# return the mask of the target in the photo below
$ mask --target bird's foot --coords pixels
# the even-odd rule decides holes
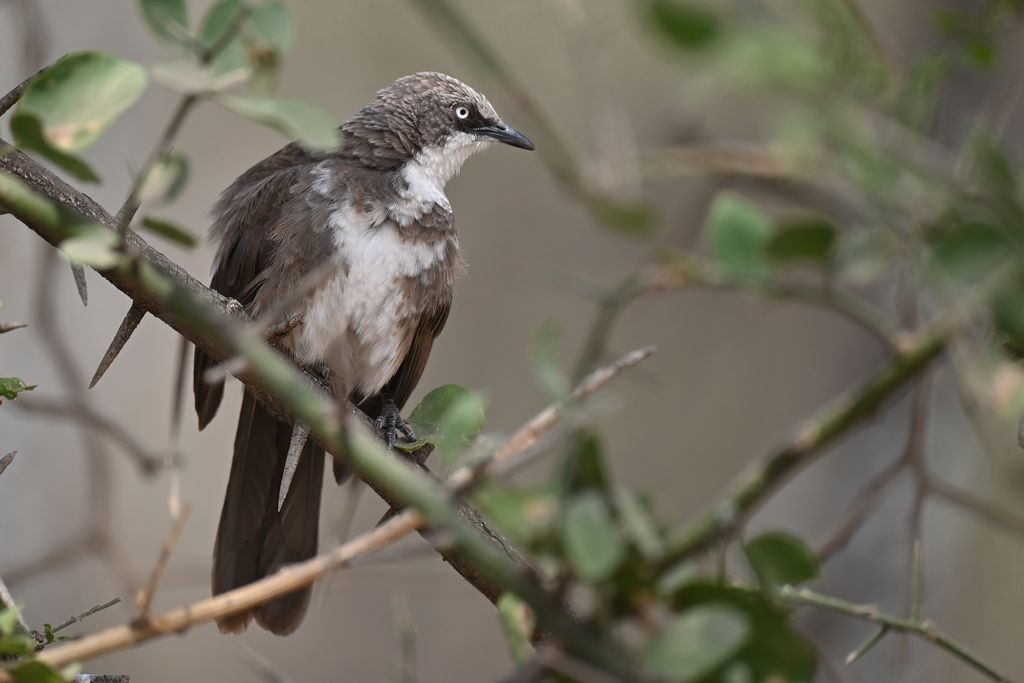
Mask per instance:
[[[380,417],[376,419],[376,426],[379,434],[389,449],[393,448],[399,435],[409,441],[415,441],[416,437],[411,425],[405,421],[393,400],[385,399]]]

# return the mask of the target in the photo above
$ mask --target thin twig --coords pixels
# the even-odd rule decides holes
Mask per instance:
[[[74,624],[82,622],[86,618],[120,603],[122,598],[116,597],[111,600],[94,606],[75,616],[71,617],[57,626],[52,628],[52,633],[57,633]]]
[[[905,460],[900,458],[865,485],[838,526],[819,547],[817,553],[820,563],[826,562],[845,547],[870,516],[889,487],[905,469]]]
[[[161,462],[160,458],[146,451],[145,447],[124,427],[111,418],[94,410],[90,404],[77,404],[73,402],[58,402],[35,396],[20,396],[18,401],[10,405],[31,415],[66,418],[103,434],[120,447],[134,462],[143,476],[151,476],[160,468]]]
[[[877,376],[861,388],[808,422],[792,442],[777,451],[765,460],[751,465],[736,478],[712,509],[672,541],[661,564],[666,570],[695,554],[714,546],[719,539],[730,534],[790,477],[855,427],[874,414],[896,393],[928,366],[946,348],[947,332],[943,329],[936,329],[920,335]]]
[[[11,90],[0,98],[0,117],[11,109],[19,100],[30,82],[45,69],[40,69],[32,75],[25,79]]]
[[[926,621],[901,618],[882,613],[874,606],[860,605],[829,596],[822,595],[800,587],[784,586],[779,589],[779,595],[782,600],[792,605],[808,606],[834,612],[884,626],[890,630],[914,635],[948,652],[992,680],[1001,683],[1012,683],[1011,679],[983,661],[962,644],[948,637]]]
[[[929,488],[934,499],[951,504],[979,518],[995,528],[1000,529],[1015,536],[1024,541],[1024,517],[1009,513],[968,492],[932,478],[929,483]]]
[[[171,556],[187,521],[190,511],[190,506],[183,506],[177,516],[173,519],[171,528],[162,546],[157,560],[152,569],[145,585],[136,597],[135,601],[139,610],[138,623],[145,623],[149,618],[150,607],[157,588]]]

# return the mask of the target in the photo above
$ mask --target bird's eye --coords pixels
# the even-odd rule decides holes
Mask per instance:
[[[455,110],[455,114],[458,119],[463,120],[467,119],[469,117],[470,113],[469,109],[464,106],[458,106]]]

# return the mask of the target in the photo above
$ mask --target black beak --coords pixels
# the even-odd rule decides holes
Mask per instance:
[[[534,144],[523,134],[511,127],[505,124],[496,124],[498,125],[480,127],[476,129],[476,133],[481,136],[490,138],[509,145],[515,147],[531,151],[535,149]]]

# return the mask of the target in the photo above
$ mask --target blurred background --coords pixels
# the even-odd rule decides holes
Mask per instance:
[[[652,246],[696,248],[708,203],[723,185],[772,203],[771,186],[698,172],[647,174],[646,155],[697,141],[756,142],[774,133],[782,103],[770,89],[747,87],[710,60],[688,58],[664,43],[633,2],[620,0],[462,1],[453,4],[492,47],[573,150],[589,183],[621,197],[648,201],[660,219],[653,238],[632,239],[597,225],[590,212],[555,179],[540,155],[501,148],[471,160],[448,188],[470,268],[458,286],[454,309],[410,406],[433,386],[455,382],[484,393],[488,406],[486,431],[498,434],[514,429],[547,402],[533,372],[538,329],[547,323],[559,331],[559,359],[572,366],[597,307],[579,292],[579,281],[614,285],[646,259]],[[610,353],[655,343],[657,356],[609,390],[616,408],[601,426],[617,477],[656,498],[660,518],[675,524],[702,510],[738,471],[792,434],[802,419],[883,366],[887,351],[870,335],[828,310],[695,288],[645,298],[626,310],[610,336]],[[253,680],[262,666],[291,681],[403,681],[403,643],[412,642],[419,681],[495,681],[512,668],[493,608],[417,538],[407,539],[403,556],[367,562],[318,585],[310,613],[298,633],[283,640],[254,629],[242,637],[221,636],[212,625],[97,661],[87,671],[129,674],[134,681]],[[132,617],[128,587],[146,575],[168,530],[167,476],[143,476],[117,443],[101,436],[93,454],[75,423],[11,406],[0,410],[1,447],[19,454],[0,481],[0,570],[32,624],[57,622],[117,595],[126,602],[90,618],[82,633]],[[436,20],[405,0],[292,0],[295,44],[279,76],[278,94],[318,105],[343,119],[394,78],[416,71],[440,69],[486,93],[507,121],[531,135],[522,106],[486,71],[480,70]],[[924,510],[925,615],[1011,675],[1024,675],[1024,655],[1020,648],[1024,543],[936,500]],[[168,56],[146,31],[133,3],[118,0],[9,0],[0,3],[0,91],[31,74],[31,59],[47,62],[74,50],[101,49],[150,65]],[[823,543],[863,485],[900,456],[910,403],[904,399],[806,471],[755,517],[749,529],[782,528]],[[193,510],[155,601],[157,610],[185,604],[207,596],[211,549],[227,475],[239,393],[236,385],[215,423],[199,434],[189,407],[182,437],[182,496]],[[966,417],[948,369],[938,370],[926,440],[928,462],[946,479],[1024,515],[1024,466],[1012,422],[998,423],[981,441]],[[177,339],[164,324],[149,317],[87,401],[155,455],[168,444]],[[911,480],[906,476],[878,502],[880,509],[824,569],[820,590],[902,614],[909,591]],[[279,135],[206,103],[189,119],[177,146],[191,161],[191,177],[183,198],[161,213],[203,235],[214,199],[239,173],[286,142]],[[4,317],[30,326],[0,340],[0,375],[10,366],[37,388],[28,399],[59,401],[66,395],[49,347],[43,343],[35,300],[45,243],[10,218],[0,217],[0,291]],[[820,681],[977,681],[977,673],[922,643],[892,637],[854,666],[844,667],[842,658],[873,631],[869,624],[808,612],[799,622],[821,650]],[[177,95],[153,86],[88,155],[105,183],[88,191],[108,209],[116,208],[169,114]],[[60,265],[52,296],[55,320],[85,383],[129,306],[126,298],[90,271],[88,308],[81,307],[69,270]],[[934,129],[939,140],[953,144],[965,137],[986,95],[1015,87],[1024,48],[1016,29],[998,37],[999,62],[986,70],[954,69],[946,85]],[[910,64],[946,41],[934,17],[935,2],[865,0],[861,5],[896,59]],[[72,552],[92,523],[105,518],[119,559],[112,564],[93,552],[31,567],[59,547]],[[183,250],[153,238],[155,244],[201,280],[209,276],[213,249]],[[327,485],[321,546],[337,538],[347,492]],[[35,14],[45,30],[24,56],[18,4]],[[801,3],[778,0],[738,10],[779,20]],[[370,493],[362,499],[355,528],[371,526],[385,508]],[[1006,127],[1011,148],[1021,149],[1019,114]],[[950,8],[980,12],[984,3],[949,3]],[[867,293],[888,305],[889,290],[878,286]],[[97,487],[96,466],[110,466]]]

